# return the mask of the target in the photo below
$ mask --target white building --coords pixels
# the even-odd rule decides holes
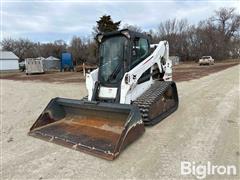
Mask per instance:
[[[19,59],[13,52],[9,51],[0,51],[0,70],[18,70],[19,68]]]

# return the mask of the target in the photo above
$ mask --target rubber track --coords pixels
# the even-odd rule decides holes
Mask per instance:
[[[152,104],[159,100],[160,96],[162,96],[165,91],[166,91],[173,83],[175,87],[175,83],[171,81],[160,81],[156,82],[145,92],[138,98],[132,103],[139,107],[145,125],[153,125],[157,123],[176,110],[178,106],[178,100],[177,89],[174,95],[176,101],[176,105],[174,107],[163,113],[158,117],[152,120],[149,119],[149,111],[151,107]]]

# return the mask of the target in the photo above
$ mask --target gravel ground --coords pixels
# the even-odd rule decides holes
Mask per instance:
[[[50,99],[56,96],[79,99],[83,96],[87,94],[84,83],[78,84],[61,84],[37,82],[2,80],[2,87],[1,98],[3,105],[1,109],[2,123],[1,137],[2,153],[2,179],[161,179],[178,179],[183,178],[192,179],[196,177],[190,175],[186,176],[180,176],[180,163],[182,160],[205,164],[209,161],[213,164],[220,165],[239,165],[239,122],[240,118],[239,109],[240,95],[239,78],[240,66],[238,65],[217,73],[195,80],[177,83],[180,100],[179,110],[154,127],[146,128],[146,132],[141,138],[131,145],[114,161],[108,161],[60,146],[27,136],[27,132],[38,116],[46,106]],[[217,176],[206,176],[210,179],[239,179],[239,176],[229,176],[221,177]]]

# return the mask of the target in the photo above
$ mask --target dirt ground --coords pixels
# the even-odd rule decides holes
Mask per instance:
[[[233,66],[239,64],[240,61],[225,61],[223,62],[219,62],[212,66],[200,66],[196,63],[191,62],[189,63],[182,63],[173,67],[173,73],[174,81],[178,82],[183,81],[194,79],[196,79],[210,74]],[[4,73],[0,73],[0,79],[18,80],[23,81],[38,81],[47,82],[68,83],[75,83],[84,82],[85,78],[81,72],[48,72],[44,74],[41,74],[27,75],[23,72],[6,72]]]
[[[27,136],[29,129],[34,122],[45,107],[51,98],[58,96],[61,97],[79,99],[87,94],[84,83],[63,84],[55,83],[4,80],[0,81],[2,90],[0,96],[2,103],[1,114],[2,118],[1,131],[2,136],[1,141],[2,148],[1,157],[2,162],[1,175],[2,179],[184,179],[195,179],[195,177],[190,175],[184,176],[180,175],[180,161],[187,161],[205,164],[209,161],[213,164],[218,165],[239,165],[240,159],[239,133],[240,117],[239,111],[240,107],[240,89],[239,85],[240,73],[240,65],[194,80],[177,83],[180,101],[178,110],[173,114],[155,126],[146,128],[145,134],[138,140],[131,145],[114,161],[108,161],[83,153]],[[239,179],[239,166],[237,176],[207,176],[208,179]]]
[[[177,65],[173,67],[173,80],[177,82],[184,81],[192,80],[193,79],[197,79],[222,70],[226,69],[235,65],[239,64],[240,61],[236,62],[237,61],[227,61],[223,62],[218,62],[213,65],[209,66],[209,65],[200,66],[196,63],[191,63],[193,62],[188,63],[184,63]]]
[[[0,79],[4,79],[22,81],[30,81],[47,82],[66,83],[75,83],[84,82],[85,80],[85,78],[82,73],[78,72],[60,72],[54,71],[56,72],[47,72],[43,74],[37,74],[27,75],[23,72],[2,72],[0,78]]]

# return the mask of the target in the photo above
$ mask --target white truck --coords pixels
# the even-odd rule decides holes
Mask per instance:
[[[213,65],[214,63],[214,59],[210,56],[202,56],[201,60],[200,58],[199,60],[199,64],[200,66],[203,65]]]

